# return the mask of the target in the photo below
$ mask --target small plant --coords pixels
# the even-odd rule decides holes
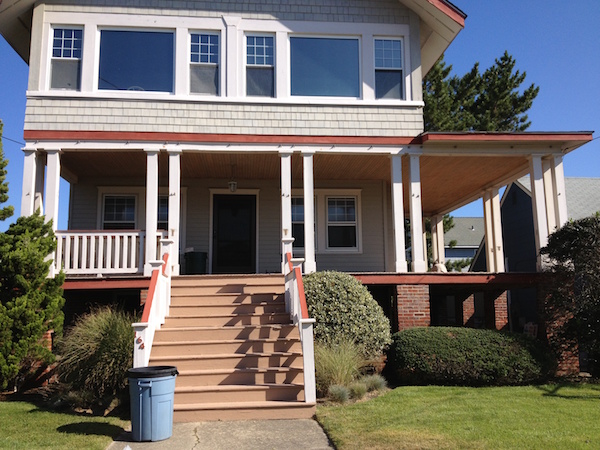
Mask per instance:
[[[316,342],[327,345],[343,341],[356,342],[362,349],[365,357],[376,359],[381,355],[385,347],[391,342],[390,323],[382,309],[369,292],[357,279],[348,274],[330,271],[311,273],[304,278],[304,283],[309,315],[317,320],[314,329]]]
[[[342,385],[347,386],[360,376],[367,362],[360,347],[352,342],[343,341],[341,342],[327,345],[321,344],[315,345],[315,359],[317,391],[321,396],[326,394],[332,385]]]
[[[328,390],[328,395],[329,399],[333,402],[340,403],[345,403],[349,400],[350,396],[350,391],[346,386],[340,385],[331,385]]]
[[[367,375],[360,380],[366,385],[368,392],[379,391],[384,390],[387,386],[387,382],[383,376],[378,374],[373,374],[371,375]]]
[[[350,397],[353,399],[358,400],[364,397],[368,391],[367,386],[364,381],[360,380],[362,381],[356,381],[350,384],[348,388],[349,389]]]
[[[59,372],[63,380],[71,384],[73,389],[82,393],[81,398],[90,398],[95,404],[103,406],[108,405],[115,397],[124,396],[127,385],[127,370],[132,367],[132,348],[134,336],[134,332],[131,326],[134,318],[125,313],[105,307],[97,309],[79,318],[73,327],[68,330],[65,336],[59,343],[59,352],[62,357],[59,362]]]

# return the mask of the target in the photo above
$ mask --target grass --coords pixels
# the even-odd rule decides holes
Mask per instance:
[[[429,386],[421,387],[401,387],[369,401],[345,406],[320,406],[317,410],[317,418],[339,450],[372,448],[383,449],[590,449],[600,447],[600,385],[584,384],[580,385],[560,385],[478,388]]]
[[[66,449],[70,450],[79,449],[104,449],[112,442],[113,438],[122,433],[128,425],[128,422],[114,417],[98,417],[51,411],[44,410],[32,403],[20,401],[0,401],[0,449]]]

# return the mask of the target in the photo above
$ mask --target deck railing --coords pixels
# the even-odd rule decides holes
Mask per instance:
[[[299,327],[301,341],[303,353],[305,392],[305,400],[308,404],[316,402],[316,389],[315,370],[314,349],[313,326],[315,322],[315,318],[309,318],[302,277],[301,265],[304,259],[298,259],[292,258],[292,253],[286,253],[286,269],[285,274],[286,296],[286,309],[290,314],[293,323]]]
[[[149,288],[141,320],[139,323],[133,323],[132,325],[135,331],[134,341],[133,368],[148,366],[155,332],[158,329],[164,324],[165,318],[168,314],[171,301],[171,266],[169,263],[170,248],[173,241],[169,240],[161,240],[161,252],[164,255],[162,260],[158,261],[152,261],[153,269]]]

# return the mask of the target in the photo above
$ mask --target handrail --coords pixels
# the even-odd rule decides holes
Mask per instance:
[[[286,294],[286,308],[290,314],[292,320],[299,328],[300,335],[303,353],[305,400],[308,404],[316,402],[316,387],[315,372],[314,349],[313,324],[315,323],[315,319],[309,317],[301,271],[301,259],[293,259],[291,252],[287,252],[285,256],[287,263],[287,269],[285,274]]]
[[[141,322],[131,324],[135,331],[134,341],[133,364],[133,368],[148,366],[154,337],[155,331],[160,328],[169,312],[171,284],[171,265],[169,261],[169,253],[171,245],[173,241],[165,239],[161,241],[161,249],[166,249],[161,260],[149,262],[153,268],[148,293],[141,320]]]

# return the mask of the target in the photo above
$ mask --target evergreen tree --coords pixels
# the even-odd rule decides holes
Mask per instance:
[[[526,130],[531,124],[526,113],[531,107],[540,89],[533,84],[520,94],[520,88],[525,80],[526,74],[515,70],[516,60],[506,51],[493,65],[482,73],[479,72],[479,63],[476,63],[470,71],[462,77],[451,75],[452,65],[446,66],[442,56],[423,80],[423,95],[425,103],[424,114],[425,131],[479,131],[502,132],[521,132]]]
[[[6,166],[8,165],[8,161],[4,157],[2,142],[3,124],[0,119],[0,206],[8,201],[8,182],[6,182],[6,177],[7,173]],[[14,207],[9,205],[4,207],[0,209],[0,221],[3,221],[12,216],[14,212]]]
[[[4,389],[15,380],[23,361],[27,356],[46,361],[52,360],[52,354],[41,345],[41,338],[47,330],[52,329],[59,333],[62,331],[63,318],[62,307],[64,303],[61,286],[64,280],[63,272],[54,278],[48,278],[50,263],[48,257],[57,247],[51,223],[45,223],[44,217],[37,212],[33,216],[19,218],[6,232],[0,234],[0,389]],[[8,187],[5,181],[7,162],[0,152],[0,203],[6,203]],[[12,215],[12,208],[6,207],[0,210],[2,220]]]

